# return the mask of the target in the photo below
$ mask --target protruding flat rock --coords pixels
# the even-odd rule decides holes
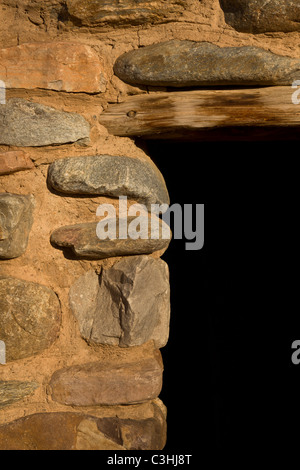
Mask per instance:
[[[144,225],[148,227],[146,232],[141,238],[135,239],[131,238],[128,232],[131,222],[135,221],[135,217],[118,218],[106,221],[109,225],[113,224],[116,228],[116,236],[112,235],[112,238],[100,239],[96,232],[98,222],[78,224],[70,226],[66,226],[56,229],[51,235],[51,243],[63,248],[69,248],[79,257],[94,259],[102,259],[110,257],[134,255],[149,254],[161,250],[165,251],[168,247],[170,242],[170,237],[167,239],[163,232],[163,226],[168,230],[168,226],[160,219],[154,216],[139,217],[139,222],[144,221]],[[119,238],[119,225],[126,227],[127,238],[123,239]],[[151,227],[151,222],[158,225],[158,230],[154,233],[158,238],[152,238]]]
[[[111,268],[102,270],[100,277],[93,271],[89,271],[78,279],[70,289],[70,306],[78,322],[81,335],[87,342],[97,344],[107,344],[126,347],[140,345],[153,339],[156,348],[162,348],[168,342],[170,314],[170,297],[169,272],[167,264],[162,260],[144,256],[133,256],[121,260]]]
[[[251,46],[231,47],[222,47],[206,42],[198,42],[183,40],[171,40],[166,42],[156,44],[128,52],[118,58],[114,67],[115,74],[124,81],[131,84],[176,87],[241,85],[245,86],[290,85],[299,77],[300,69],[300,60],[288,57],[280,56],[258,47]]]
[[[50,289],[37,283],[25,281],[10,277],[0,277],[0,339],[5,342],[6,350],[6,360],[7,362],[32,356],[41,352],[50,346],[57,338],[60,326],[60,303],[55,293]]]
[[[108,23],[120,25],[125,24],[135,25],[147,23],[164,23],[172,19],[177,20],[184,11],[187,3],[183,0],[170,0],[166,1],[148,0],[116,0],[67,0],[66,4],[70,15],[80,21],[82,25],[91,26],[91,27]]]
[[[33,147],[71,143],[89,138],[90,127],[88,122],[79,114],[60,111],[51,107],[19,98],[12,98],[0,106],[0,144],[13,146],[28,147]]]
[[[78,43],[60,42],[42,42],[37,43],[28,43],[4,49],[0,49],[0,78],[5,84],[6,88],[15,88],[32,89],[39,88],[59,91],[72,92],[76,92],[97,93],[105,91],[107,81],[105,77],[102,64],[99,56],[90,46]]]
[[[57,160],[50,165],[48,175],[48,181],[50,186],[57,191],[68,194],[78,194],[112,196],[115,197],[126,196],[144,204],[148,207],[152,204],[160,204],[164,203],[169,204],[169,195],[163,177],[155,165],[135,158],[105,155],[98,156],[74,157]]]
[[[8,259],[15,258],[22,255],[26,251],[29,236],[33,221],[34,199],[33,195],[21,195],[9,193],[0,193],[0,259]]]
[[[0,381],[0,409],[3,408],[23,399],[25,397],[33,393],[38,386],[38,384],[34,382],[9,381]],[[1,331],[0,334],[1,336]]]
[[[132,404],[144,402],[158,397],[162,387],[162,377],[163,367],[160,351],[155,351],[152,357],[141,359],[134,363],[116,364],[116,361],[108,362],[95,362],[78,365],[56,371],[53,375],[50,382],[50,387],[52,399],[62,404],[76,406],[115,405],[119,405]]]
[[[300,0],[220,0],[220,4],[225,14],[225,21],[237,30],[243,32],[255,33],[276,32],[287,32],[300,31]]]
[[[147,416],[140,418],[132,417],[132,407],[128,408],[128,418],[124,417],[98,417],[88,410],[78,413],[73,411],[67,412],[56,412],[38,413],[29,415],[0,426],[0,450],[132,450],[162,450],[166,441],[166,423],[164,414],[156,404],[152,402],[147,406]]]

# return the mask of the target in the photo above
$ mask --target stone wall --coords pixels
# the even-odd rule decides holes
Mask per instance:
[[[135,139],[111,134],[101,117],[111,105],[117,105],[133,95],[153,95],[180,88],[228,86],[267,86],[288,85],[297,78],[300,67],[299,34],[300,1],[296,0],[253,1],[199,0],[118,1],[40,0],[2,0],[0,7],[0,86],[2,90],[0,112],[0,360],[0,449],[26,449],[161,450],[166,444],[166,409],[159,397],[163,384],[163,365],[160,351],[168,341],[170,317],[170,291],[168,265],[161,259],[171,240],[160,237],[151,239],[100,241],[96,235],[97,207],[108,202],[118,208],[118,196],[127,196],[129,203],[162,204],[170,202],[163,176]],[[132,115],[128,112],[128,127]]]

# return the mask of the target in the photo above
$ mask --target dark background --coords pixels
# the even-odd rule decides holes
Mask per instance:
[[[288,142],[189,142],[147,141],[148,152],[164,176],[170,194],[171,204],[205,203],[205,245],[200,251],[185,251],[185,240],[174,240],[162,258],[168,263],[170,270],[171,296],[171,323],[169,343],[161,350],[165,365],[163,390],[160,397],[168,408],[168,440],[164,453],[189,453],[200,456],[207,452],[221,455],[225,452],[234,455],[242,449],[253,454],[270,449],[273,456],[281,450],[292,449],[298,442],[298,430],[300,402],[299,374],[300,368],[291,363],[291,343],[300,337],[299,306],[297,301],[298,265],[298,180],[295,154],[298,143]]]
[[[298,450],[300,441],[300,365],[296,366],[291,363],[292,341],[300,339],[299,290],[299,174],[297,162],[298,143],[276,140],[264,142],[205,142],[199,143],[158,141],[148,142],[148,152],[161,171],[166,181],[172,204],[205,203],[205,245],[200,251],[185,251],[184,240],[173,240],[162,258],[168,263],[170,270],[171,296],[171,325],[169,343],[161,350],[165,367],[163,388],[160,397],[167,407],[168,439],[164,451],[136,451],[125,454],[143,458],[140,468],[152,468],[151,456],[158,454],[166,456],[192,454],[190,468],[212,468],[215,459],[222,469],[229,462],[231,468],[237,462],[239,469],[244,469],[250,461],[257,468],[263,461],[268,469],[273,464],[288,466],[288,461],[299,462]],[[116,454],[124,457],[124,452],[100,451],[96,457],[98,465],[108,468],[107,459]],[[87,459],[95,454],[72,454],[71,460],[85,464]],[[56,454],[47,453],[50,458],[57,459]],[[32,458],[34,454],[26,452],[25,457]],[[172,460],[169,461],[168,467],[173,469]]]

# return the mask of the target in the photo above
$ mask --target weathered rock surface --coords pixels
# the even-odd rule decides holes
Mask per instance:
[[[18,98],[7,99],[7,103],[0,106],[0,144],[25,147],[30,146],[34,147],[76,142],[89,137],[90,126],[86,120],[81,116],[75,113],[63,112],[47,106]]]
[[[60,324],[60,306],[58,298],[52,290],[39,284],[25,281],[10,277],[0,277],[0,339],[5,342],[6,348],[6,362],[21,359],[40,353],[54,342],[58,335]]]
[[[26,251],[29,236],[33,221],[34,199],[33,195],[20,195],[8,193],[0,193],[0,259],[8,259],[15,258],[22,255]]]
[[[116,364],[116,362],[96,362],[83,364],[70,367],[56,371],[53,375],[50,382],[50,389],[53,400],[65,405],[80,406],[109,405],[125,405],[144,402],[158,397],[162,387],[162,378],[163,366],[160,352],[156,349],[152,357],[142,359],[135,363]]]
[[[119,238],[119,225],[126,228],[126,233],[128,233],[128,228],[131,222],[135,220],[135,217],[122,218],[118,218],[106,221],[109,228],[112,224],[116,227],[115,234],[108,232],[109,236],[107,239],[100,239],[96,234],[97,222],[85,223],[62,227],[55,230],[51,235],[51,243],[64,248],[71,248],[74,253],[80,257],[94,259],[102,259],[110,257],[145,254],[149,254],[159,250],[166,250],[170,242],[170,237],[166,238],[162,229],[164,226],[168,227],[163,221],[155,216],[149,217],[138,217],[143,226],[147,226],[147,232],[141,233],[145,236],[134,240],[128,236],[126,239]],[[158,223],[157,238],[151,238],[151,222]]]
[[[170,21],[171,18],[178,19],[184,10],[186,1],[182,0],[154,1],[150,0],[122,0],[122,3],[118,0],[95,0],[92,2],[89,0],[67,0],[66,4],[70,15],[80,21],[82,25],[95,26],[107,23],[116,24],[125,24],[129,23],[131,25],[147,23],[165,22]]]
[[[171,40],[166,42],[156,44],[128,52],[118,58],[114,67],[115,74],[124,81],[133,84],[176,87],[201,86],[244,85],[250,86],[257,85],[263,86],[270,85],[290,85],[300,74],[300,60],[277,55],[260,48],[252,46],[232,47],[222,47],[206,42]]]
[[[152,416],[141,419],[105,417],[99,418],[88,412],[82,413],[69,412],[39,413],[30,415],[0,426],[0,450],[162,450],[166,441],[166,425],[165,418],[160,408],[153,403],[148,405],[153,408]]]
[[[104,155],[99,156],[77,157],[66,158],[57,160],[50,165],[48,175],[48,181],[51,187],[58,191],[69,194],[79,194],[113,196],[113,197],[126,196],[132,198],[148,206],[153,203],[161,204],[164,203],[169,204],[169,199],[168,192],[163,177],[157,168],[152,164],[135,158]]]
[[[34,164],[33,163],[25,152],[21,151],[7,151],[9,152],[0,153],[0,176],[3,175],[34,168]]]
[[[275,32],[280,31],[285,32],[300,31],[300,0],[220,0],[220,4],[225,14],[225,21],[239,31],[243,32],[256,33]]]
[[[10,405],[16,402],[21,400],[25,397],[33,393],[35,389],[40,385],[34,382],[9,381],[0,381],[0,409]]]
[[[168,342],[170,314],[170,297],[169,274],[167,263],[160,259],[156,259],[146,256],[134,256],[125,258],[118,262],[111,268],[102,270],[100,277],[93,271],[89,271],[78,279],[70,289],[70,306],[78,322],[81,335],[86,341],[97,344],[104,344],[117,345],[125,347],[140,345],[152,339],[157,348],[163,347]]]
[[[0,49],[0,80],[4,81],[6,88],[21,88],[28,89],[41,88],[59,91],[95,93],[104,92],[106,88],[106,79],[103,70],[103,65],[95,51],[89,46],[77,43],[59,42],[50,42],[48,43],[29,43],[4,49]]]

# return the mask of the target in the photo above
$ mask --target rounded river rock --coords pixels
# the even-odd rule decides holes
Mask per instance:
[[[57,338],[60,326],[60,303],[55,293],[50,289],[37,283],[25,281],[10,277],[0,277],[0,340],[5,342],[6,350],[6,360],[7,362],[32,356],[41,352],[50,346]]]

